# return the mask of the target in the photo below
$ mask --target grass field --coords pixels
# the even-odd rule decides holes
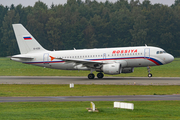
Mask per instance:
[[[0,88],[0,96],[89,96],[100,95],[104,96],[113,95],[166,95],[179,94],[180,92],[180,86],[140,86],[126,85],[128,86],[122,85],[75,85],[75,87],[73,88],[69,88],[69,85],[2,85],[1,83]]]
[[[100,120],[108,119],[111,120],[150,120],[154,119],[155,120],[170,120],[174,119],[179,120],[180,118],[180,109],[179,104],[180,106],[180,101],[133,101],[135,108],[132,112],[132,110],[118,109],[113,108],[113,102],[111,101],[105,101],[101,102],[93,102],[96,104],[96,108],[100,111],[97,113],[91,113],[87,112],[86,108],[90,107],[90,102],[23,102],[15,103],[17,102],[11,103],[0,103],[0,119],[3,120],[33,120],[31,119],[40,120],[57,120],[61,119],[70,120],[95,120],[93,119]]]
[[[10,58],[0,58],[0,76],[86,76],[91,72],[89,71],[83,71],[59,70],[46,68],[29,65],[28,65],[13,61],[10,60]],[[153,75],[153,77],[180,77],[179,70],[180,72],[180,58],[175,58],[175,60],[171,63],[166,65],[158,66],[151,67],[151,72]],[[147,68],[145,67],[141,68],[135,68],[135,69],[134,73],[126,74],[114,75],[116,76],[120,76],[125,77],[129,76],[130,77],[147,77]],[[107,76],[111,76],[109,75],[104,75]]]
[[[86,119],[90,120],[94,119],[98,120],[100,119],[105,120],[103,119],[113,120],[117,119],[122,120],[153,120],[151,119],[159,120],[180,119],[180,101],[131,101],[135,106],[135,110],[115,109],[113,107],[113,101],[98,101],[94,102],[99,111],[98,113],[88,113],[86,108],[90,107],[90,101],[88,102],[20,102],[0,103],[0,120],[42,120],[57,120],[61,119],[66,120],[82,120]],[[153,95],[161,94],[159,95],[168,94],[178,94],[180,91],[180,86],[136,86],[114,85],[75,85],[75,88],[69,88],[69,85],[6,85],[0,84],[0,96],[71,96],[102,95]]]

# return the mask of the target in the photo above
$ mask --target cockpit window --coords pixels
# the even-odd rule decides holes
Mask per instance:
[[[166,53],[166,51],[157,51],[156,54],[161,54]]]

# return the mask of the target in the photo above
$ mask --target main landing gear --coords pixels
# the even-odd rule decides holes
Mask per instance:
[[[101,79],[104,77],[104,74],[100,72],[100,73],[97,74],[97,76],[100,80]],[[95,77],[96,76],[92,73],[91,72],[88,76],[89,79],[94,79]]]
[[[104,77],[104,74],[102,73],[98,73],[97,76],[100,80],[101,79]]]
[[[150,72],[150,66],[147,67],[148,71],[148,77],[151,78],[152,76],[152,74]]]
[[[94,79],[95,75],[92,73],[91,72],[88,76],[89,79]]]

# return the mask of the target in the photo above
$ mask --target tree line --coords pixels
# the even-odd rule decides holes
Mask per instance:
[[[160,47],[177,57],[180,56],[180,0],[175,0],[174,4],[170,6],[159,4],[154,4],[153,6],[149,0],[144,0],[142,3],[137,0],[131,0],[129,3],[128,0],[117,0],[114,4],[108,1],[104,2],[98,2],[95,0],[85,0],[85,3],[81,0],[68,0],[67,4],[61,5],[56,5],[52,4],[49,8],[46,4],[40,1],[36,2],[33,6],[24,7],[20,4],[16,6],[12,5],[8,7],[6,6],[0,5],[0,56],[10,56],[15,54],[19,54],[19,51],[15,36],[13,31],[12,24],[19,23],[23,24],[28,30],[38,41],[45,49],[52,50],[63,50],[77,48],[75,49],[94,48],[114,47],[135,46],[143,46],[146,44],[149,46],[155,46]]]

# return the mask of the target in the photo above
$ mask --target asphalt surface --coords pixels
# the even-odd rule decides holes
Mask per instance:
[[[150,78],[146,77],[106,77],[102,79],[95,78],[95,79],[90,80],[86,77],[71,77],[47,76],[0,76],[0,84],[68,84],[72,83],[77,84],[107,84],[124,85],[135,85],[133,84],[140,85],[180,85],[180,77],[176,77],[172,78],[171,77],[167,78],[162,77],[154,77]]]
[[[68,101],[155,101],[162,100],[160,101],[167,100],[180,100],[180,95],[138,95],[136,96],[70,96],[50,97],[0,97],[0,102],[40,102],[57,101],[61,102]]]
[[[101,79],[97,79],[89,80],[88,78],[84,77],[64,77],[44,76],[0,76],[0,84],[68,84],[72,83],[77,84],[103,84],[122,85],[180,85],[180,79],[179,77],[175,78],[165,78],[155,77],[151,78],[143,77],[109,77]],[[149,101],[168,100],[180,100],[180,95],[133,95],[131,96],[69,96],[49,97],[51,96],[43,97],[0,97],[0,102],[38,102],[57,101]]]

